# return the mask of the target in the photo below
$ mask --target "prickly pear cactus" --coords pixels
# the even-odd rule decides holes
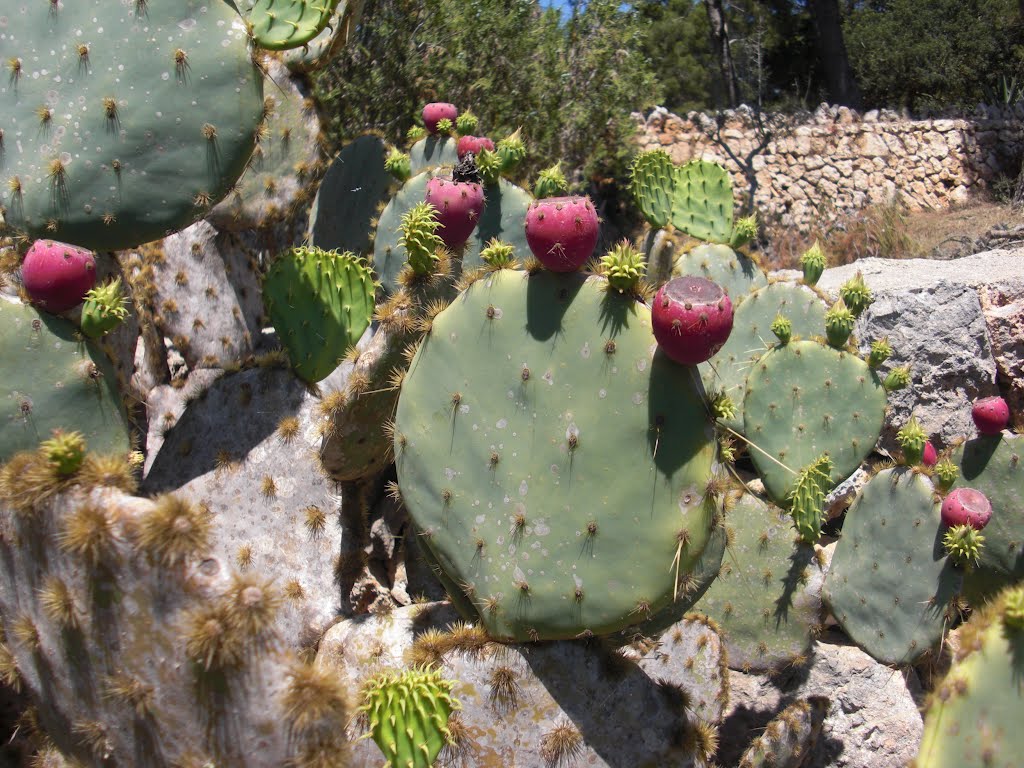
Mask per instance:
[[[755,363],[777,340],[770,326],[780,314],[790,321],[792,335],[805,338],[820,334],[824,326],[825,306],[819,297],[808,288],[790,283],[776,282],[754,291],[734,304],[734,318],[733,329],[726,343],[719,352],[700,368],[705,387],[709,390],[720,390],[728,394],[737,407],[736,416],[722,420],[726,426],[737,431],[743,431],[743,404],[746,396],[747,378],[753,369]]]
[[[0,298],[0,357],[4,362],[4,374],[0,381],[0,400],[3,410],[0,420],[0,462],[6,461],[19,451],[33,450],[56,429],[81,432],[92,451],[127,454],[130,444],[128,421],[113,368],[104,354],[79,336],[73,324],[61,318],[42,313],[21,304]]]
[[[631,297],[617,294],[602,278],[500,270],[478,280],[434,320],[404,380],[396,417],[395,450],[398,484],[421,541],[469,599],[492,637],[514,639],[555,639],[613,632],[647,618],[671,601],[681,577],[691,572],[710,536],[719,500],[709,487],[715,446],[702,395],[690,368],[674,364],[654,349],[648,308]],[[631,456],[629,474],[622,474],[622,456]]]
[[[281,57],[287,67],[294,72],[305,74],[317,71],[326,65],[346,43],[359,20],[365,0],[340,0],[336,5],[333,15],[324,30],[305,45],[284,51]]]
[[[755,739],[740,759],[739,768],[798,768],[804,764],[819,735],[830,704],[827,698],[820,696],[813,696],[806,699],[800,699],[789,706],[769,723],[762,734]]]
[[[327,250],[350,251],[362,255],[372,250],[375,219],[386,203],[395,180],[385,169],[386,146],[381,138],[365,134],[344,147],[330,165],[321,182],[310,213],[309,237],[311,245]]]
[[[430,768],[451,736],[448,726],[449,716],[460,708],[459,702],[450,695],[454,682],[445,679],[439,669],[426,666],[397,673],[384,671],[367,681],[362,692],[364,703],[361,708],[368,718],[371,735],[388,760],[387,764],[393,768]]]
[[[672,277],[691,276],[708,279],[718,284],[730,296],[734,309],[752,292],[768,285],[767,276],[757,263],[751,258],[735,251],[727,245],[715,244],[702,244],[682,254],[676,259],[672,272]]]
[[[433,134],[421,139],[414,144],[410,150],[411,173],[415,176],[427,170],[441,166],[453,166],[459,162],[457,151],[457,141],[454,137],[438,134]]]
[[[721,630],[728,651],[730,668],[746,671],[777,670],[807,656],[823,614],[820,593],[823,574],[813,546],[800,542],[794,533],[791,519],[784,512],[750,494],[745,494],[726,512],[727,544],[719,575],[694,609],[714,619]]]
[[[1018,586],[1006,591],[982,612],[975,614],[961,632],[960,649],[956,654],[955,662],[945,678],[929,696],[920,751],[915,763],[916,768],[1010,768],[1019,764],[1024,747],[1024,733],[1020,726],[1020,714],[1024,705],[1024,629],[1021,610],[1024,605],[1024,590]]]
[[[265,117],[258,134],[258,141],[247,168],[230,194],[212,210],[207,218],[219,229],[241,229],[266,228],[283,219],[292,218],[307,208],[325,165],[321,139],[321,123],[315,112],[308,107],[309,89],[300,79],[291,77],[287,68],[274,58],[266,62],[267,75],[272,84],[265,99]]]
[[[702,160],[696,160],[676,169],[674,177],[671,223],[677,228],[700,240],[723,243],[731,239],[733,228],[733,201],[731,181],[727,171],[717,164]]]
[[[287,351],[298,376],[309,383],[315,383],[323,379],[337,367],[347,351],[354,346],[369,324],[374,306],[374,285],[371,272],[359,258],[350,253],[340,253],[312,248],[295,248],[285,254],[272,265],[264,280],[264,297],[270,319]]]
[[[934,490],[928,478],[904,466],[879,471],[866,485],[846,515],[841,538],[836,547],[824,587],[823,597],[845,633],[870,655],[885,664],[910,664],[938,644],[948,623],[947,610],[961,586],[960,572],[949,562],[943,549],[940,505],[933,498]]]
[[[221,2],[116,2],[85,0],[23,4],[6,17],[4,40],[5,74],[0,80],[0,106],[8,136],[7,152],[0,154],[0,203],[6,211],[7,225],[33,237],[52,237],[96,250],[116,250],[156,240],[201,218],[234,185],[251,156],[263,110],[263,80],[251,57],[245,26],[232,4]],[[19,151],[12,151],[17,134]]]
[[[461,258],[461,268],[464,272],[484,265],[480,255],[492,238],[497,238],[514,246],[516,257],[525,258],[530,252],[525,237],[524,221],[531,197],[526,191],[501,178],[497,183],[484,185],[485,205],[480,221],[466,245]],[[398,275],[407,262],[407,253],[400,243],[400,224],[402,216],[425,199],[427,183],[433,175],[429,170],[410,179],[389,203],[380,217],[375,238],[373,264],[386,291],[393,292],[399,288]]]
[[[630,188],[634,199],[644,216],[653,227],[660,228],[667,226],[671,218],[672,210],[672,195],[676,169],[667,153],[662,150],[654,150],[647,152],[642,152],[635,158],[631,168]]]
[[[831,459],[831,482],[833,486],[851,475],[874,448],[884,421],[886,392],[874,371],[857,355],[808,340],[778,345],[752,365],[747,380],[743,411],[745,436],[757,446],[750,454],[770,496],[779,503],[784,503],[793,488],[799,471],[826,453]]]
[[[301,47],[319,35],[329,23],[339,0],[254,0],[248,12],[248,25],[254,41],[258,46],[268,50],[286,50]]]
[[[977,566],[964,575],[965,591],[973,598],[990,597],[1003,587],[1024,579],[1024,471],[1021,467],[1021,459],[1024,454],[1024,437],[1007,433],[994,436],[980,436],[964,443],[955,449],[950,459],[961,469],[951,488],[968,487],[981,491],[990,499],[994,514],[983,532],[985,540]]]

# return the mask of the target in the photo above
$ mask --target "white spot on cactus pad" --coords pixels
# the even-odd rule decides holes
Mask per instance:
[[[568,426],[565,432],[565,437],[567,441],[569,441],[574,438],[578,440],[580,433],[578,426],[573,422]]]
[[[589,343],[585,342],[580,352],[582,359],[589,359],[591,352]]]
[[[450,481],[456,477],[460,473],[450,467],[446,467],[444,471],[445,477]]]
[[[642,372],[646,370],[648,361],[643,358],[636,360],[636,367],[638,371]]]
[[[470,407],[466,404],[461,404],[459,407],[459,413],[462,414],[468,414],[470,411]]]
[[[519,489],[519,495],[525,497],[529,490],[527,481],[523,480],[520,484]]]
[[[551,386],[554,382],[553,372],[549,370],[543,374],[542,379]]]
[[[538,536],[547,536],[551,531],[550,527],[547,525],[545,520],[542,518],[535,521],[533,527],[533,533]]]
[[[507,419],[501,417],[496,423],[496,427],[499,429],[504,429],[507,427],[508,423]]]
[[[636,405],[642,405],[644,401],[644,394],[641,392],[635,392],[632,397],[632,402]]]
[[[522,569],[517,566],[513,572],[513,577],[518,581],[525,581],[525,574]]]
[[[478,525],[483,525],[486,521],[486,515],[480,515],[476,516],[475,521]]]

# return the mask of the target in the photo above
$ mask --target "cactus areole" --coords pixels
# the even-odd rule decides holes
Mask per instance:
[[[34,304],[40,308],[53,313],[60,313],[78,306],[85,298],[86,293],[93,288],[96,280],[96,267],[93,253],[85,249],[51,240],[38,240],[29,249],[22,266],[22,278],[25,289]]]
[[[476,167],[473,154],[469,153],[455,167],[450,177],[439,175],[431,178],[427,183],[425,200],[437,210],[437,218],[441,226],[437,231],[447,248],[455,250],[462,247],[470,237],[480,220],[484,209],[485,200],[479,172]]]
[[[976,530],[982,530],[988,523],[992,515],[992,509],[989,499],[981,492],[972,488],[960,487],[950,492],[943,501],[941,512],[942,523],[950,528],[960,525],[968,525]]]
[[[438,124],[441,120],[446,119],[454,123],[458,116],[458,110],[453,104],[437,102],[438,103],[430,103],[425,106],[422,113],[425,127],[430,134],[436,134],[438,129]]]
[[[1005,429],[1009,421],[1010,414],[1008,406],[1005,400],[997,396],[977,400],[972,407],[972,418],[980,434],[985,435],[998,435]]]
[[[659,345],[670,358],[680,364],[693,365],[706,361],[720,350],[730,335],[733,324],[733,307],[728,295],[715,283],[704,278],[688,276],[673,279],[661,287],[656,295],[652,309],[652,328]]]
[[[527,213],[525,228],[527,242],[533,254],[548,269],[555,272],[572,272],[578,270],[591,256],[597,243],[599,232],[599,220],[595,209],[588,196],[566,196],[533,201]]]

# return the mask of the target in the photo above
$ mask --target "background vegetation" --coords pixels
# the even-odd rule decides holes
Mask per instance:
[[[1015,101],[1024,89],[1024,0],[592,0],[562,0],[563,8],[544,10],[536,0],[368,0],[354,41],[319,79],[318,88],[333,118],[329,133],[336,144],[373,129],[397,144],[416,120],[423,102],[443,99],[474,110],[493,139],[522,126],[531,151],[526,177],[560,159],[579,187],[600,185],[623,175],[631,113],[660,104],[674,111],[722,108],[743,102],[762,109],[811,109],[823,100],[863,108],[971,108],[980,101]]]

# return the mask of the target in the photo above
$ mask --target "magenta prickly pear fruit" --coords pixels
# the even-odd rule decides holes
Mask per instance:
[[[982,530],[988,523],[992,514],[991,504],[986,496],[979,491],[965,487],[955,489],[948,494],[943,501],[941,509],[941,519],[943,524],[951,528],[960,525],[968,525],[976,530]]]
[[[980,434],[987,435],[996,435],[1001,433],[1006,427],[1009,421],[1010,414],[1008,405],[1003,398],[996,396],[977,400],[972,407],[972,417]]]
[[[25,289],[34,304],[50,313],[60,313],[73,308],[82,303],[87,292],[94,287],[96,279],[96,267],[94,253],[85,249],[51,240],[40,240],[35,242],[29,250],[22,265],[22,278]]]
[[[730,298],[718,284],[704,278],[688,276],[673,279],[662,286],[656,294],[652,308],[652,326],[655,337],[662,350],[673,360],[680,364],[694,365],[708,360],[722,348],[731,333],[733,322],[733,310]]]
[[[470,154],[455,166],[450,178],[435,176],[428,181],[425,200],[437,210],[437,218],[441,225],[436,231],[448,249],[458,249],[467,241],[477,225],[484,209],[485,201],[480,175]]]
[[[569,196],[535,200],[529,207],[526,218],[525,231],[527,242],[533,254],[548,269],[555,272],[572,272],[577,270],[591,257],[599,237],[599,221],[596,210],[588,196]]]
[[[454,105],[450,103],[439,103],[430,103],[425,106],[422,113],[424,124],[428,132],[432,134],[437,133],[437,125],[443,119],[447,119],[454,124],[457,119],[458,111]]]
[[[925,443],[922,458],[922,464],[929,467],[936,466],[938,459],[937,452],[932,443],[929,441]]]
[[[464,136],[459,138],[457,145],[457,155],[460,160],[469,152],[479,156],[481,149],[486,149],[491,152],[495,152],[495,147],[494,142],[488,137]]]

